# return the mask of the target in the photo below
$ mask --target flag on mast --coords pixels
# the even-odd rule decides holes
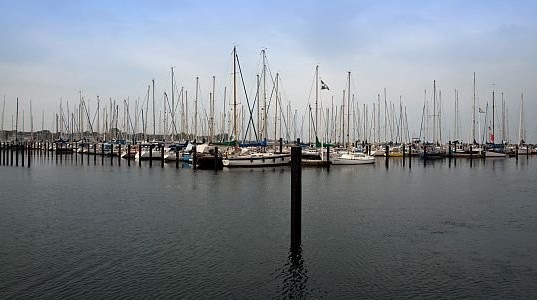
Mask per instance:
[[[329,88],[327,84],[326,85],[322,79],[321,81],[321,90],[325,89],[329,90]]]

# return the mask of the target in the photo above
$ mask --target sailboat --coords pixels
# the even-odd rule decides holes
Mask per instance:
[[[232,168],[233,167],[269,167],[286,165],[290,164],[292,154],[283,152],[260,152],[257,148],[248,147],[240,148],[238,140],[237,93],[237,74],[238,56],[235,46],[233,49],[233,114],[234,147],[232,152],[226,154],[222,161],[224,167]],[[275,105],[277,110],[278,102],[277,104],[278,95],[277,86],[278,78],[276,78],[276,84],[275,89],[276,101]],[[267,111],[265,108],[264,112],[266,115]],[[276,148],[276,143],[274,145]]]
[[[430,160],[433,159],[440,159],[445,157],[445,151],[439,146],[440,142],[436,138],[436,129],[438,125],[439,127],[440,122],[437,122],[436,116],[437,118],[436,103],[436,81],[433,81],[433,115],[432,113],[433,121],[432,140],[432,144],[424,145],[423,152],[419,154],[421,158]]]
[[[347,133],[347,150],[342,152],[337,153],[335,158],[332,160],[332,164],[337,165],[354,165],[371,164],[375,163],[375,158],[366,154],[361,152],[355,151],[351,147],[350,143],[348,140],[349,135]],[[351,72],[348,72],[348,84],[347,103],[347,107],[350,107],[350,96],[351,92],[350,92]],[[345,146],[345,136],[343,133],[343,143]],[[350,132],[349,128],[346,129]],[[344,117],[344,113],[342,116]]]
[[[504,146],[503,144],[495,144],[495,92],[493,89],[492,96],[492,130],[489,126],[489,131],[490,143],[487,143],[484,153],[485,158],[505,158],[506,156]]]

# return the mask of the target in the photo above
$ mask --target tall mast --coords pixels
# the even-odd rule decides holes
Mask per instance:
[[[197,106],[198,102],[199,82],[199,77],[196,77],[196,87],[195,96],[194,119],[194,140],[198,139],[197,138],[197,129],[198,111],[197,113],[198,105]]]
[[[475,85],[476,87],[475,80],[475,71],[473,74],[473,106],[472,111],[473,109],[472,118],[472,143],[475,143],[475,133],[476,113],[475,109],[476,99]]]
[[[238,137],[237,118],[237,93],[236,72],[236,63],[237,65],[236,59],[237,61],[236,47],[234,47],[233,50],[233,105],[234,117],[233,130],[235,142],[235,147],[238,148]]]
[[[213,76],[212,92],[210,100],[210,138],[210,142],[213,142],[214,140],[214,108],[215,88],[215,76]]]
[[[525,139],[524,116],[524,102],[523,93],[521,93],[520,111],[519,126],[519,143],[521,144],[525,143]]]
[[[351,73],[352,72],[348,71],[348,85],[347,104],[347,146],[350,146],[350,134],[349,136],[350,130],[350,105],[351,85]]]
[[[19,100],[17,96],[16,109],[16,114],[15,131],[15,141],[18,141],[18,124],[19,108]]]
[[[278,114],[278,92],[279,94],[278,88],[279,82],[278,84],[279,78],[279,73],[276,73],[275,92],[275,109],[274,128],[274,150],[276,153],[276,141],[278,138],[278,128],[277,124]]]
[[[30,99],[30,118],[31,134],[31,139],[32,143],[34,139],[33,132],[34,134],[33,121],[33,117],[32,106],[32,102]]]
[[[493,87],[492,96],[492,132],[491,143],[495,143],[494,139],[495,137],[495,92]],[[493,85],[494,87],[494,84]]]
[[[4,129],[4,125],[5,109],[5,94],[4,96],[3,107],[2,112],[2,114],[1,129],[3,137],[5,134]]]
[[[502,143],[506,142],[506,127],[505,110],[505,106],[504,95],[502,91],[501,95],[502,107]]]
[[[262,120],[261,122],[262,130],[260,130],[261,135],[260,138],[262,140],[267,139],[268,132],[267,119],[268,114],[267,109],[267,103],[266,82],[266,56],[265,49],[263,49],[262,52],[263,58],[262,56],[263,62],[262,76],[263,78],[263,106],[261,118]]]
[[[433,115],[432,113],[433,119],[433,127],[432,140],[433,144],[436,144],[436,104],[436,83],[434,79],[433,84]]]
[[[153,117],[153,139],[155,139],[156,133],[156,119],[155,102],[155,81],[156,80],[152,79],[152,93]]]
[[[384,97],[385,107],[384,105],[385,110],[384,127],[384,132],[385,142],[387,142],[387,109],[388,109],[387,105],[387,101],[386,88],[384,88]]]
[[[315,142],[317,142],[317,133],[315,128],[317,128],[318,120],[318,95],[319,91],[318,76],[318,71],[319,67],[317,64],[315,74],[316,83],[315,92],[315,122],[314,126],[315,134]]]
[[[377,142],[380,142],[381,138],[381,108],[380,110],[381,105],[380,94],[378,94],[378,99],[377,116],[377,124],[378,130],[377,128],[378,133],[377,138],[378,139]],[[366,133],[365,130],[365,126],[364,128],[364,137]],[[364,109],[365,111],[365,107],[364,105]]]

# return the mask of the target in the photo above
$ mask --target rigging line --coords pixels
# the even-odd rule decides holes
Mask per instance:
[[[250,116],[249,117],[250,119],[253,119],[253,108],[251,107],[250,106],[249,100],[246,89],[243,76],[242,71],[238,57],[237,55],[237,65],[239,69],[239,72],[243,88],[245,95]],[[258,138],[257,132],[255,126],[255,125],[252,120],[252,128],[254,132],[255,139],[257,140]]]

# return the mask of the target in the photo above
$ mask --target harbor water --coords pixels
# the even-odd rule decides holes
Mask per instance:
[[[537,297],[537,186],[537,157],[476,160],[459,159],[426,162],[414,158],[411,169],[399,159],[378,159],[374,165],[354,166],[333,166],[329,169],[306,168],[302,170],[302,244],[300,248],[290,248],[290,168],[192,170],[188,165],[160,167],[159,163],[128,166],[124,159],[120,164],[88,160],[66,155],[60,159],[34,156],[31,168],[0,166],[0,298],[233,298],[442,298],[529,299]]]

